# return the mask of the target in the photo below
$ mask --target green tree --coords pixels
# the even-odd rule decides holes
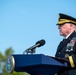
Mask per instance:
[[[7,56],[8,56],[14,53],[14,51],[11,47],[7,49],[6,50],[4,54],[3,55],[0,51],[0,70],[2,70],[2,73],[0,75],[28,75],[28,74],[24,72],[25,73],[21,72],[16,72],[14,71],[13,73],[9,74],[6,72],[5,65],[6,60]]]

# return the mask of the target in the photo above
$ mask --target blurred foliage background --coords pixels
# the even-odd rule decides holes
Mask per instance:
[[[11,47],[7,49],[6,49],[4,54],[3,55],[1,51],[0,54],[0,75],[30,75],[28,73],[24,72],[14,72],[16,71],[12,72],[14,73],[8,74],[5,68],[5,64],[7,56],[8,56],[14,53],[14,51]]]

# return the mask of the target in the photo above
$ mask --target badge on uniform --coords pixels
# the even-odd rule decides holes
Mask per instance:
[[[67,54],[65,54],[65,58],[68,58],[70,56]]]
[[[68,43],[66,48],[66,52],[70,52],[73,51],[73,48],[76,41],[76,37],[75,37],[69,42],[71,43]]]

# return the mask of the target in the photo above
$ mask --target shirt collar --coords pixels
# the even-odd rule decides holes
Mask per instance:
[[[66,39],[74,32],[72,32],[66,36],[65,39]]]

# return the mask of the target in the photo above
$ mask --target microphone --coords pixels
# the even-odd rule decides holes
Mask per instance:
[[[36,47],[40,47],[44,45],[45,44],[45,40],[42,39],[42,40],[36,42],[36,44],[29,48],[25,50],[24,53],[26,50],[27,55],[29,53],[35,53],[35,51]]]
[[[45,40],[41,39],[43,40],[41,40],[35,43],[37,44],[34,44],[38,46],[37,47],[43,46],[45,44]]]

